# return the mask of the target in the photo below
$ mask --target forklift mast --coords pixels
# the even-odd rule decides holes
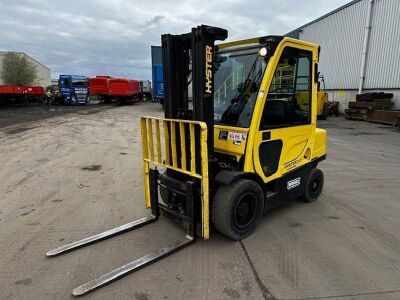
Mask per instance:
[[[221,28],[202,25],[195,28],[189,33],[178,35],[166,34],[162,35],[162,46],[164,81],[164,100],[165,118],[172,119],[182,119],[206,122],[208,130],[208,152],[210,155],[213,151],[213,145],[214,103],[213,99],[214,89],[214,43],[218,40],[225,40],[228,35],[227,30]],[[190,93],[192,96],[192,104],[190,107],[189,102]],[[188,92],[191,86],[192,93]]]

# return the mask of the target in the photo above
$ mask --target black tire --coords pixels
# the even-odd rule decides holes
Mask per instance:
[[[329,115],[329,107],[328,103],[324,103],[322,114],[320,117],[321,120],[327,120],[327,119]]]
[[[259,184],[254,181],[245,179],[240,179],[233,183],[233,184],[220,186],[217,191],[213,199],[211,215],[213,224],[216,230],[228,237],[234,240],[241,240],[244,238],[249,236],[255,229],[263,210],[264,194],[262,189]]]
[[[357,94],[356,97],[356,101],[365,101],[370,102],[374,100],[374,99],[378,99],[378,93],[374,92],[370,92],[370,93]]]
[[[317,168],[312,168],[309,173],[306,181],[305,192],[301,199],[307,202],[312,202],[316,201],[319,197],[323,189],[324,182],[324,178],[323,174],[321,170]]]

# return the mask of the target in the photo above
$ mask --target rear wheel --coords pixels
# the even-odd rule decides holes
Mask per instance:
[[[264,194],[259,184],[251,180],[244,179],[240,179],[230,185],[226,185],[219,187],[214,197],[212,204],[212,210],[211,214],[214,227],[221,233],[234,240],[241,240],[251,234],[254,230],[261,215],[263,208]]]
[[[301,197],[304,201],[309,202],[313,202],[317,200],[321,193],[323,188],[324,182],[324,178],[323,174],[321,170],[317,168],[313,168],[315,169],[311,169],[308,175],[306,182],[305,192],[303,196]]]

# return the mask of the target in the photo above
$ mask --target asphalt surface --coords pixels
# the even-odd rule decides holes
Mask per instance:
[[[152,265],[85,296],[89,299],[379,299],[400,299],[400,133],[389,126],[332,118],[319,124],[328,130],[328,159],[319,165],[325,175],[325,188],[319,200],[310,204],[294,201],[265,215],[254,234],[241,242],[233,242],[216,233],[207,241],[200,241]],[[183,236],[182,230],[164,219],[142,228],[55,258],[46,258],[45,251],[131,221],[149,214],[144,208],[139,115],[162,115],[160,105],[139,103],[131,106],[50,107],[0,108],[0,299],[70,299],[72,289],[113,269],[131,261]]]

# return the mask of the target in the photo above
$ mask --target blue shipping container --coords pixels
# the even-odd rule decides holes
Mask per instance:
[[[162,99],[164,96],[163,74],[163,66],[161,65],[154,65],[153,68],[154,79],[153,88],[153,96],[156,98]]]
[[[153,96],[154,100],[160,101],[161,105],[163,102],[164,96],[163,73],[162,51],[162,47],[160,46],[151,46],[151,50],[152,70],[152,76],[153,92]]]

